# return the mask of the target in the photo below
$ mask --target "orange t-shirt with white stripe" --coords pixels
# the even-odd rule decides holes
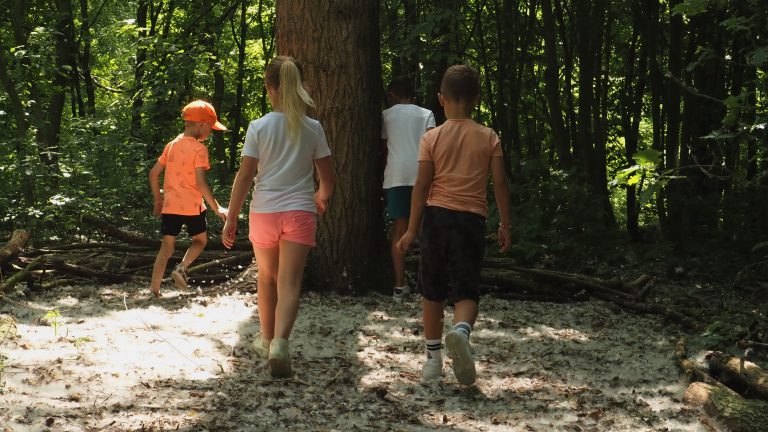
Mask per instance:
[[[421,139],[418,158],[419,161],[431,161],[434,165],[434,174],[426,205],[436,206],[458,211],[470,212],[486,216],[488,211],[487,198],[487,189],[491,158],[502,156],[501,144],[498,136],[493,129],[481,125],[470,119],[449,119],[442,125],[425,133]]]
[[[157,161],[165,167],[163,186],[164,190],[164,197],[162,213],[192,216],[199,215],[205,208],[201,191],[197,187],[195,172],[196,168],[210,169],[208,153],[206,146],[194,138],[181,134],[166,145],[162,154]]]

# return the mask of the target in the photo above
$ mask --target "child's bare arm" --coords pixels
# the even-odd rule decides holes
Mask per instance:
[[[335,185],[336,177],[332,164],[330,156],[317,159],[314,162],[318,174],[319,186],[315,196],[315,201],[319,214],[322,215],[326,211],[328,201],[333,193]]]
[[[208,185],[206,178],[206,169],[199,167],[195,169],[195,175],[197,188],[201,191],[204,199],[209,205],[214,213],[220,217],[225,218],[226,216],[221,211],[220,206],[213,195],[212,191]]]
[[[237,223],[239,215],[245,200],[246,196],[250,189],[255,175],[258,169],[259,160],[252,157],[244,156],[241,161],[241,164],[234,181],[228,206],[228,216],[226,220],[222,235],[222,241],[225,247],[231,248],[235,241],[237,230]]]
[[[410,216],[408,227],[405,235],[397,242],[397,247],[401,252],[405,252],[409,247],[418,232],[421,222],[434,175],[434,163],[431,161],[419,161],[417,176],[412,193]]]
[[[492,179],[495,199],[499,213],[500,221],[500,225],[498,229],[498,241],[501,253],[507,251],[511,245],[511,225],[509,208],[510,206],[510,193],[503,161],[502,157],[497,156],[491,158],[490,168]]]
[[[161,194],[160,189],[159,178],[163,171],[165,166],[157,162],[150,171],[148,178],[150,186],[154,201],[153,214],[158,217],[161,215],[163,203],[163,198]]]

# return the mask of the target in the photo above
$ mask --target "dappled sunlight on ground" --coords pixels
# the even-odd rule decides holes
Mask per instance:
[[[378,294],[355,298],[305,293],[291,342],[295,376],[285,381],[270,378],[264,359],[256,358],[248,347],[258,330],[254,293],[210,289],[186,293],[169,290],[161,301],[152,300],[144,288],[118,285],[109,287],[65,288],[36,297],[33,309],[4,304],[0,313],[14,315],[17,335],[0,344],[0,353],[5,356],[4,393],[0,395],[0,422],[13,431],[40,431],[48,420],[56,431],[109,430],[430,430],[436,427],[470,431],[541,431],[564,430],[599,431],[705,430],[694,413],[679,403],[685,386],[672,358],[674,334],[661,326],[654,317],[614,314],[598,303],[566,304],[525,303],[483,298],[480,317],[471,338],[478,374],[476,385],[467,387],[457,384],[446,354],[443,382],[429,386],[420,382],[420,369],[425,357],[418,298],[414,296],[401,304]],[[57,308],[61,316],[45,318],[45,310]],[[445,329],[452,323],[451,309],[446,310]]]

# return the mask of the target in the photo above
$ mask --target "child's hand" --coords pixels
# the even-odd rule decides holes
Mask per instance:
[[[154,204],[153,210],[153,214],[154,216],[159,218],[162,214],[163,202],[162,200],[156,200]]]
[[[319,193],[315,193],[314,200],[317,208],[318,214],[318,215],[322,216],[325,212],[327,210],[328,202],[328,198],[323,196],[318,192]]]
[[[216,215],[220,217],[223,221],[226,221],[227,219],[228,213],[228,209],[224,207],[218,206],[217,210],[216,211]]]
[[[237,218],[235,217],[231,218],[227,217],[225,223],[222,234],[222,242],[225,247],[229,249],[233,246],[235,241],[237,229]]]
[[[509,227],[500,226],[498,230],[498,239],[499,249],[501,253],[508,251],[511,246],[512,239],[511,238],[511,231]]]
[[[410,231],[406,231],[406,232],[396,244],[397,249],[402,253],[405,253],[410,247],[415,238],[415,234]]]

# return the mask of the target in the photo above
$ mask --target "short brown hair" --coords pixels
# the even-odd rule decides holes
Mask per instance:
[[[409,76],[405,75],[400,75],[393,78],[388,87],[388,91],[398,97],[403,98],[415,98],[415,93],[414,82]]]
[[[473,102],[479,96],[480,92],[479,74],[474,68],[468,65],[455,65],[448,68],[444,74],[442,79],[440,92],[445,98],[457,101]]]

